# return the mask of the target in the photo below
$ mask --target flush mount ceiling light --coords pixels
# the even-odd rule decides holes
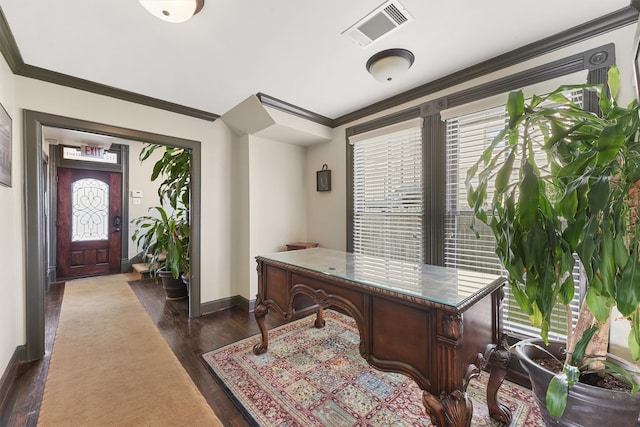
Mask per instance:
[[[396,48],[382,51],[375,54],[367,61],[366,68],[369,73],[377,80],[381,82],[387,82],[392,81],[406,73],[413,63],[415,58],[412,52],[405,49]]]
[[[139,0],[140,4],[148,11],[155,16],[167,22],[178,23],[185,22],[200,11],[204,4],[204,0]]]

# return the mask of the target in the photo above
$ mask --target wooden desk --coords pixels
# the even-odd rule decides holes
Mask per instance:
[[[472,403],[465,393],[469,380],[478,375],[487,362],[491,363],[491,372],[487,390],[487,401],[491,417],[507,424],[511,421],[511,411],[497,401],[497,391],[505,377],[510,355],[502,339],[501,306],[504,277],[426,265],[417,266],[321,248],[276,253],[257,257],[258,291],[254,315],[261,331],[261,341],[252,348],[255,354],[266,353],[268,346],[268,333],[264,318],[271,309],[284,319],[294,319],[316,312],[315,327],[324,327],[323,309],[333,306],[353,317],[356,321],[361,339],[359,349],[361,355],[374,367],[382,370],[403,373],[413,378],[423,391],[423,404],[433,423],[440,426],[470,426],[472,414]]]

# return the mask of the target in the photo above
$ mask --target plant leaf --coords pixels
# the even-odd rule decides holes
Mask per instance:
[[[637,339],[637,338],[636,334],[634,330],[629,331],[628,340],[628,344],[629,348],[632,358],[636,361],[640,360],[640,343]]]
[[[622,272],[622,277],[618,284],[617,301],[618,309],[623,316],[628,316],[638,310],[638,306],[640,303],[640,265],[635,256],[628,258],[628,261]],[[637,254],[637,245],[634,245],[634,254]]]
[[[520,208],[520,222],[524,230],[530,230],[535,222],[537,217],[540,192],[538,180],[533,167],[529,161],[526,161],[522,167],[523,171],[523,177],[520,186],[519,202]]]
[[[510,180],[513,168],[515,157],[515,152],[511,150],[511,152],[504,164],[500,169],[497,174],[495,181],[495,191],[498,193],[502,193],[506,190]]]
[[[524,112],[524,94],[522,90],[517,91],[509,93],[506,109],[509,115],[509,127],[514,128],[517,122],[520,117]]]
[[[625,136],[623,131],[619,128],[618,124],[612,126],[608,126],[603,129],[599,135],[598,142],[598,146],[597,165],[601,166],[609,163],[615,158],[625,141]]]
[[[559,203],[559,207],[561,213],[565,219],[571,219],[575,217],[577,211],[578,205],[578,197],[577,192],[572,190],[568,188]]]
[[[597,327],[591,327],[585,331],[583,335],[576,345],[572,357],[571,362],[573,365],[577,365],[581,363],[584,358],[586,353],[586,349],[591,339],[598,329]]]
[[[531,312],[529,301],[529,299],[526,294],[526,293],[521,290],[516,284],[512,284],[511,289],[514,297],[519,306],[525,313],[530,314]]]
[[[579,155],[569,163],[562,167],[558,172],[558,177],[566,177],[578,175],[582,173],[586,167],[586,165],[590,162],[596,157],[596,153],[586,152]]]
[[[589,309],[597,320],[603,324],[608,318],[610,314],[611,308],[611,303],[609,298],[604,297],[600,295],[595,291],[593,286],[590,286],[587,291],[585,299]]]
[[[561,301],[564,305],[568,305],[573,299],[575,291],[575,285],[573,275],[569,274],[563,283],[560,290],[560,295]]]
[[[614,242],[614,253],[616,265],[622,272],[625,268],[629,260],[629,252],[625,244],[624,239],[620,238],[616,238]],[[625,273],[623,271],[623,278],[624,278]]]
[[[615,272],[614,245],[611,219],[609,217],[605,217],[601,225],[602,237],[599,247],[600,247],[599,253],[601,261],[599,270],[600,274],[600,279],[602,283],[602,293],[608,297],[615,297]]]
[[[595,241],[594,237],[598,228],[598,223],[597,218],[592,217],[586,225],[584,234],[590,238],[583,238],[576,247],[576,251],[583,264],[587,281],[591,286],[594,280],[594,273],[592,265],[593,257],[595,250]]]
[[[583,210],[579,212],[581,213],[576,213],[572,219],[574,221],[569,221],[570,219],[565,217],[569,222],[567,226],[563,232],[563,237],[569,244],[572,249],[572,252],[576,250],[576,246],[577,246],[583,234],[583,231],[586,220],[586,216]]]
[[[592,185],[589,191],[588,196],[589,206],[592,211],[592,213],[596,213],[602,211],[606,205],[607,201],[609,197],[609,181],[607,175],[603,175],[598,177],[596,181]]]
[[[567,377],[564,372],[557,375],[552,378],[549,384],[546,395],[546,406],[549,413],[556,417],[561,417],[566,407],[568,398],[569,388]]]
[[[620,85],[620,78],[618,66],[614,65],[609,68],[608,74],[608,84],[612,99],[616,99],[618,93]]]

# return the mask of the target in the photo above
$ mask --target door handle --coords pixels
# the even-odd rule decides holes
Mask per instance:
[[[118,232],[120,231],[121,223],[121,216],[117,215],[115,215],[113,220],[113,224],[115,228],[115,231]]]

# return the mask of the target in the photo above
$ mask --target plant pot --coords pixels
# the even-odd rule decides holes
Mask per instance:
[[[190,274],[188,273],[186,273],[181,275],[182,282],[183,282],[187,290],[187,295],[191,294],[190,293]]]
[[[188,295],[187,288],[181,279],[173,277],[172,272],[163,270],[158,270],[156,274],[160,277],[164,289],[166,294],[166,299],[171,300],[176,300],[184,298]]]
[[[633,397],[629,392],[609,390],[587,384],[579,383],[570,388],[567,405],[562,418],[557,418],[549,414],[546,408],[546,393],[548,385],[554,375],[554,373],[542,367],[531,359],[550,357],[545,352],[527,343],[531,343],[544,348],[560,360],[565,360],[561,350],[565,348],[565,343],[551,342],[546,347],[541,339],[529,339],[514,348],[521,364],[530,378],[535,399],[539,407],[543,420],[547,426],[569,426],[573,427],[636,426],[640,412],[640,393],[636,393]],[[630,366],[634,366],[613,355],[609,354],[606,357]]]

